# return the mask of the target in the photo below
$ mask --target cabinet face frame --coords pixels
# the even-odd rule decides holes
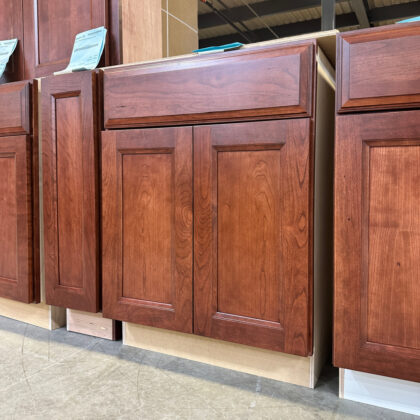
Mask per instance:
[[[192,200],[192,127],[112,131],[102,132],[102,173],[103,311],[104,317],[192,333],[192,255],[193,251]],[[141,213],[149,221],[145,226],[136,221],[137,213]],[[127,207],[124,199],[127,195],[131,204]],[[159,258],[163,268],[159,270]]]
[[[417,167],[412,161],[411,151],[418,153],[420,146],[420,111],[395,112],[338,116],[336,132],[335,206],[334,213],[335,236],[334,267],[335,274],[334,307],[334,364],[338,367],[420,382],[420,329],[411,324],[419,321],[420,303],[418,292],[420,277],[415,279],[420,253],[420,236],[415,240],[415,232],[409,230],[420,225],[420,209],[412,209],[416,198],[414,190],[420,167],[420,159]],[[378,271],[385,268],[388,273],[380,280],[387,285],[378,289]],[[407,160],[397,173],[397,161],[390,152]],[[390,200],[389,190],[393,184],[398,185],[398,195]],[[404,233],[403,225],[408,216],[414,225]],[[377,240],[386,233],[390,235],[397,235],[393,242],[386,238]],[[405,242],[397,243],[398,235],[406,237]],[[391,297],[404,299],[390,304]],[[384,247],[390,253],[385,255]],[[383,191],[377,191],[382,185]],[[414,293],[409,292],[413,287]]]
[[[97,312],[100,308],[100,272],[99,255],[100,251],[99,228],[99,179],[97,85],[97,77],[95,72],[81,72],[45,78],[42,82],[42,151],[43,173],[44,241],[46,302],[52,305],[92,312]],[[75,210],[74,219],[70,213]]]

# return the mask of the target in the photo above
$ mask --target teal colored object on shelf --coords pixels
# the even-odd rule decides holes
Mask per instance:
[[[237,42],[235,43],[227,44],[219,46],[215,46],[199,49],[192,51],[195,53],[203,53],[218,52],[236,49],[240,48],[244,45],[241,43]]]
[[[420,21],[420,16],[416,17],[408,19],[407,19],[400,21],[396,22],[399,23],[404,23],[413,22]]]

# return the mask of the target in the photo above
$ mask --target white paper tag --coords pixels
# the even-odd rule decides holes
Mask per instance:
[[[103,27],[99,27],[85,32],[80,33],[76,36],[71,57],[70,62],[66,69],[54,73],[54,75],[86,70],[92,70],[96,68],[102,55],[105,44],[107,30]]]
[[[6,40],[0,41],[0,78],[2,77],[5,70],[7,64],[17,45],[18,41],[18,39],[12,39],[10,40]]]

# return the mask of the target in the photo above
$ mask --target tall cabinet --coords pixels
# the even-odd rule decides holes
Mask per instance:
[[[338,367],[420,382],[420,116],[420,57],[416,52],[420,43],[420,25],[415,23],[340,34],[338,38],[338,76],[335,171],[335,257],[334,364]]]

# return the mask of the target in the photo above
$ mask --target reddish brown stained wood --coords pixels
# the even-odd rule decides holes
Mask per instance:
[[[335,200],[335,255],[334,362],[335,366],[414,381],[420,381],[420,296],[419,292],[420,222],[419,199],[420,163],[420,144],[419,111],[407,111],[366,115],[342,116],[337,117],[336,145]]]
[[[186,332],[192,331],[192,127],[142,130],[107,131],[102,133],[102,204],[103,272],[103,313],[105,317]]]
[[[48,304],[97,313],[100,307],[99,225],[98,146],[96,74],[92,72],[82,72],[46,78],[42,83],[43,174],[44,208],[44,233],[46,299]]]
[[[107,26],[108,1],[104,0],[57,0],[53,1],[45,0],[23,0],[24,31],[25,47],[25,70],[24,77],[28,79],[50,75],[54,72],[65,68],[69,62],[75,37],[79,33],[100,26]],[[108,44],[105,44],[105,56],[108,57]]]
[[[25,136],[0,137],[0,267],[0,296],[28,303],[34,301],[33,262],[32,215],[31,186],[31,147],[29,137]]]
[[[337,36],[337,93],[337,112],[343,112],[362,109],[379,109],[417,107],[420,105],[420,57],[418,53],[418,46],[420,42],[420,23],[389,25],[382,27],[343,33]]]
[[[18,39],[18,44],[9,62],[3,75],[0,79],[0,83],[16,81],[23,79],[23,68],[24,64],[23,55],[24,46],[23,29],[22,0],[0,0],[0,8],[1,12],[0,17],[0,40],[6,40],[16,38]]]
[[[297,120],[232,124],[196,127],[194,133],[194,332],[201,335],[303,356],[312,354],[312,194],[313,188],[311,131],[309,118]]]
[[[31,101],[31,96],[30,92],[31,88],[29,81],[23,81],[21,82],[17,82],[5,84],[0,86],[0,135],[11,134],[31,134],[31,115],[30,111]]]
[[[283,115],[297,115],[310,116],[312,112],[312,88],[314,69],[314,42],[306,42],[301,44],[271,47],[261,47],[235,52],[175,60],[170,62],[164,62],[104,70],[104,115],[106,128],[115,128],[151,125],[169,125],[210,120],[222,121],[227,119],[252,117],[265,118]]]

